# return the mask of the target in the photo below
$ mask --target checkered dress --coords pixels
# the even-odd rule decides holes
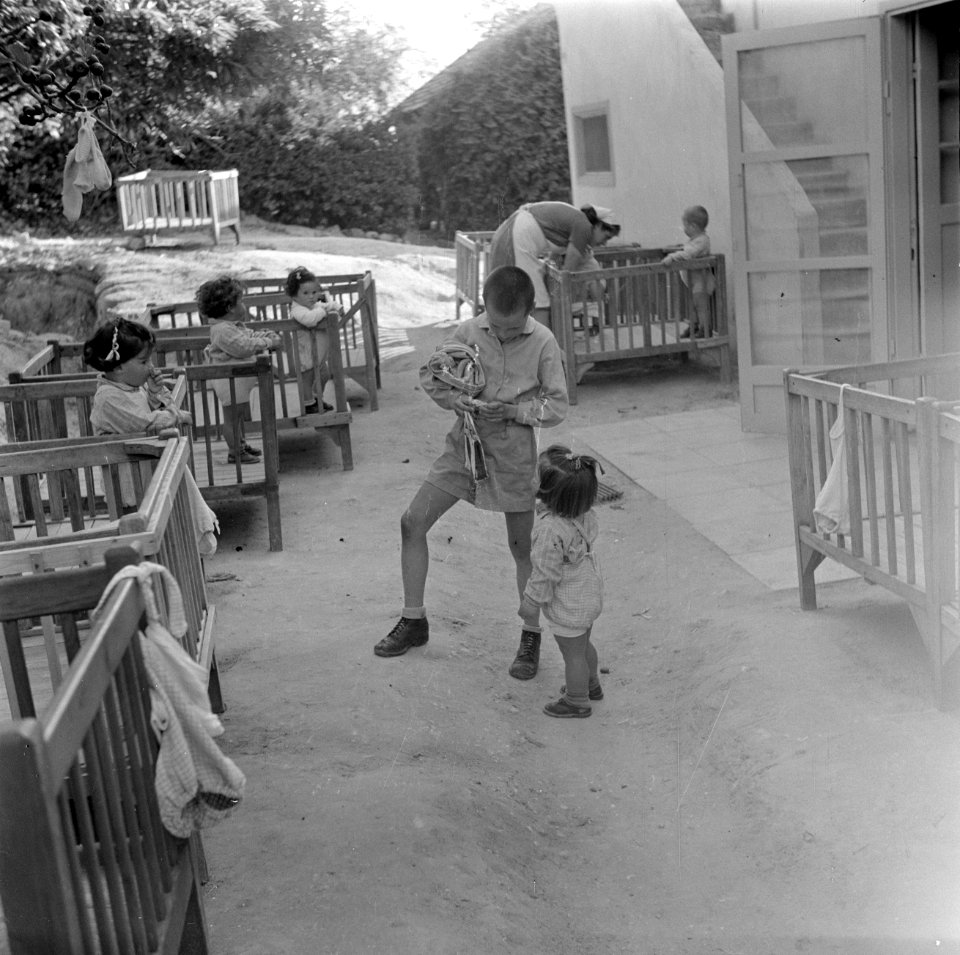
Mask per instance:
[[[539,518],[533,532],[531,557],[532,571],[524,595],[540,606],[554,633],[559,636],[577,636],[589,629],[602,611],[602,573],[592,546],[598,535],[598,521],[592,510],[573,521],[548,512]]]

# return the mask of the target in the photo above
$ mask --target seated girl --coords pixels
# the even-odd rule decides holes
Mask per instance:
[[[155,434],[166,428],[175,428],[184,423],[192,423],[191,414],[175,407],[170,391],[163,382],[160,369],[151,364],[155,338],[151,329],[137,322],[120,318],[100,326],[84,346],[84,362],[101,373],[90,417],[95,434],[145,432]]]
[[[96,434],[121,434],[143,432],[153,434],[193,422],[190,414],[175,407],[172,394],[163,382],[160,369],[150,363],[156,339],[151,329],[137,322],[121,318],[100,326],[84,346],[84,361],[100,373],[89,420]],[[217,549],[215,533],[219,528],[216,516],[203,499],[192,475],[188,470],[185,480],[190,506],[197,524],[197,543],[200,556],[211,556]],[[135,493],[131,482],[121,474],[121,492],[125,503],[135,506]]]

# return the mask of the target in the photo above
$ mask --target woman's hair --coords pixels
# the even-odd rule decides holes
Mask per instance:
[[[505,265],[492,270],[484,282],[482,297],[486,308],[492,308],[503,315],[511,315],[520,308],[524,309],[525,314],[529,314],[534,310],[536,293],[532,281],[526,272],[515,266]]]
[[[596,469],[602,469],[596,459],[590,456],[573,453],[569,448],[561,445],[552,445],[540,454],[538,462],[539,484],[537,496],[549,510],[564,518],[575,518],[587,512],[595,503],[599,485]]]
[[[291,298],[297,295],[302,285],[312,282],[317,282],[317,277],[313,273],[304,267],[297,267],[289,273],[286,280],[285,287],[287,293]]]
[[[580,207],[580,211],[586,216],[591,226],[595,227],[599,225],[609,237],[613,237],[620,234],[621,228],[620,224],[613,224],[600,219],[595,209],[592,205],[585,205]]]
[[[242,284],[236,279],[226,275],[204,283],[196,292],[196,299],[201,317],[217,319],[229,314],[243,298],[244,290]]]
[[[86,364],[101,372],[110,372],[131,359],[136,357],[147,347],[152,347],[156,341],[152,329],[140,323],[123,318],[119,318],[100,326],[84,345],[83,357]]]
[[[702,230],[706,229],[709,222],[709,216],[706,209],[702,206],[696,205],[687,208],[684,212],[682,217],[684,221],[689,221],[693,223]]]

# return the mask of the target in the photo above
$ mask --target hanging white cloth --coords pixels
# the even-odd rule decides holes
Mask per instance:
[[[850,385],[841,385],[837,417],[829,432],[833,460],[823,485],[816,498],[813,512],[817,530],[822,534],[850,535],[849,492],[846,465],[846,444],[844,436],[844,392]]]
[[[214,825],[231,814],[243,797],[246,782],[243,772],[219,748],[213,739],[224,732],[221,722],[211,710],[206,686],[207,674],[202,666],[190,657],[181,644],[187,625],[179,586],[167,568],[149,561],[121,568],[109,583],[94,615],[99,611],[112,589],[123,579],[132,578],[138,581],[144,601],[147,627],[140,635],[140,643],[148,678],[151,701],[151,724],[160,746],[155,772],[155,786],[161,820],[165,828],[175,836],[186,839],[194,830]],[[153,582],[157,575],[163,582],[167,597],[169,628],[161,621]]]

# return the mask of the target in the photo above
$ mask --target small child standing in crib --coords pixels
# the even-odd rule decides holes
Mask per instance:
[[[105,434],[143,432],[156,433],[166,428],[174,428],[183,423],[192,423],[191,414],[175,407],[171,393],[164,383],[159,369],[152,364],[151,358],[156,338],[150,328],[137,322],[119,318],[101,326],[84,345],[84,362],[101,373],[89,418],[95,434]]]
[[[196,297],[201,320],[210,327],[210,343],[204,351],[207,364],[226,363],[249,360],[261,352],[279,346],[280,338],[275,333],[254,331],[245,327],[243,323],[249,316],[243,302],[244,289],[240,282],[228,276],[223,276],[205,283],[197,290]],[[257,378],[250,376],[233,379],[236,405],[230,391],[230,379],[212,379],[212,385],[223,410],[224,434],[228,449],[228,463],[234,463],[238,459],[243,463],[255,463],[261,459],[262,451],[246,443],[243,422],[251,419],[249,396],[257,386]],[[235,446],[235,427],[239,436],[239,447]]]
[[[326,292],[322,290],[316,276],[304,267],[298,267],[289,273],[286,282],[286,291],[291,300],[290,316],[305,328],[314,329],[328,317],[339,315],[339,308]],[[301,372],[300,379],[300,394],[304,414],[318,413],[320,401],[324,411],[332,411],[334,407],[321,400],[324,382],[323,366],[330,342],[329,332],[323,329],[316,334],[317,352],[315,364],[310,335],[298,333],[297,338]]]
[[[593,547],[598,534],[598,521],[592,509],[598,493],[597,461],[593,457],[574,453],[563,445],[552,445],[540,454],[538,464],[539,485],[537,496],[545,508],[533,530],[531,556],[532,570],[523,593],[519,614],[525,620],[541,610],[560,648],[565,664],[565,683],[560,690],[560,699],[544,706],[544,714],[558,718],[585,718],[591,715],[590,701],[602,700],[597,651],[591,641],[592,626],[602,610],[602,575]]]
[[[666,264],[705,257],[711,255],[710,240],[706,230],[709,220],[708,213],[704,207],[697,205],[684,210],[681,221],[687,241],[681,248],[665,256],[661,261]],[[696,270],[689,273],[685,271],[681,272],[681,279],[689,288],[692,296],[695,318],[692,330],[693,337],[710,337],[713,331],[710,304],[710,299],[716,288],[714,275],[708,270]],[[691,337],[691,329],[687,328],[680,336],[686,338]]]

